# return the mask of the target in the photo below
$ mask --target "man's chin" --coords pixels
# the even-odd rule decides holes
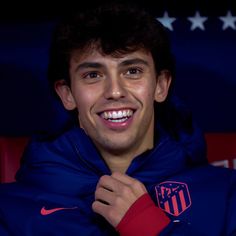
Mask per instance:
[[[117,155],[115,156],[126,154],[130,152],[133,148],[131,147],[133,146],[130,140],[123,140],[120,142],[114,142],[114,139],[116,139],[116,137],[114,137],[113,140],[106,140],[106,142],[102,144],[99,145],[101,145],[100,147],[107,152],[113,155]]]

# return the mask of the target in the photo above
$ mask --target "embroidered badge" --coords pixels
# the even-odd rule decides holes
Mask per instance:
[[[180,182],[166,181],[155,186],[156,194],[159,207],[168,213],[175,216],[178,216],[191,206],[191,200],[187,184]]]

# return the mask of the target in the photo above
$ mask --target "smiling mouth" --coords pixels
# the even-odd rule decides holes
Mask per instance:
[[[129,119],[129,118],[133,116],[134,112],[133,110],[129,109],[124,109],[126,110],[106,111],[101,113],[100,116],[104,119],[110,122],[119,123],[124,122]]]

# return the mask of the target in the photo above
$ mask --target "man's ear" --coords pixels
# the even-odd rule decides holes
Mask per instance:
[[[67,110],[72,110],[76,108],[76,104],[70,88],[67,84],[65,80],[58,80],[57,82],[56,80],[54,87],[64,106]]]
[[[171,73],[167,70],[163,70],[158,74],[157,79],[157,81],[155,93],[155,101],[159,102],[163,102],[166,98],[168,94],[168,93],[172,78]]]

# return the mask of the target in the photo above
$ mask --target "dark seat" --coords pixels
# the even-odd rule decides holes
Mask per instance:
[[[24,149],[27,144],[29,140],[29,137],[0,137],[0,181],[1,183],[14,181],[16,172],[18,169],[20,165],[20,160],[23,153]]]
[[[206,136],[207,146],[207,153],[209,162],[217,166],[222,166],[236,169],[236,133],[206,133],[205,138]]]

